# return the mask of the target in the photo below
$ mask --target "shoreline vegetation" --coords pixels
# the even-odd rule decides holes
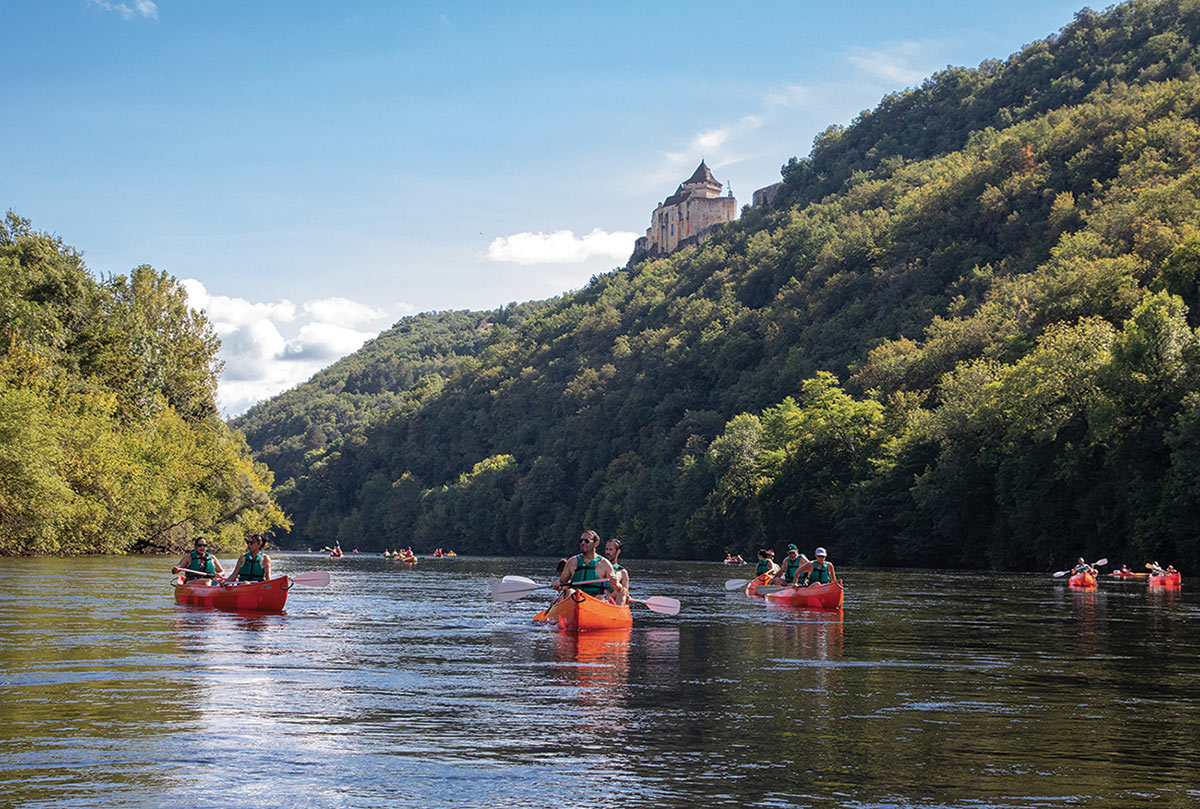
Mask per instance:
[[[9,212],[0,226],[0,555],[68,555],[150,552],[175,553],[189,546],[196,533],[220,538],[231,547],[245,535],[286,527],[290,523],[271,496],[272,472],[252,457],[244,436],[219,419],[215,398],[219,371],[218,340],[207,318],[187,307],[186,292],[174,279],[143,264],[127,274],[96,281],[88,271],[80,254],[57,237],[35,231],[29,221]]]

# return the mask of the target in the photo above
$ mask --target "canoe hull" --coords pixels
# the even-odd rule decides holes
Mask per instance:
[[[558,625],[559,630],[573,632],[607,630],[628,628],[632,627],[632,616],[628,605],[618,606],[573,589],[569,595],[558,600],[548,611],[546,617],[547,622]]]
[[[792,587],[773,593],[767,594],[766,598],[769,603],[801,608],[806,609],[819,609],[832,610],[841,608],[844,600],[844,589],[840,579],[826,584],[816,584],[805,587]]]
[[[193,580],[189,583],[181,576],[174,581],[175,603],[185,605],[212,608],[231,611],[251,611],[278,612],[284,609],[291,584],[289,577],[283,576],[260,582],[240,582],[222,586],[213,583],[209,580]]]
[[[1155,586],[1177,586],[1181,585],[1181,575],[1177,570],[1176,572],[1162,575],[1150,575],[1148,579],[1149,584]]]
[[[759,586],[769,585],[773,578],[770,573],[765,573],[756,577],[749,582],[745,589],[746,595],[750,597],[763,597],[756,591]]]
[[[1097,587],[1097,581],[1094,575],[1089,571],[1083,571],[1071,576],[1068,581],[1069,586],[1081,588],[1093,588]]]

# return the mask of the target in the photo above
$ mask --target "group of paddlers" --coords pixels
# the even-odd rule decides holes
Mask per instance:
[[[176,566],[172,568],[172,573],[184,573],[186,580],[201,579],[222,579],[229,582],[236,581],[264,581],[271,578],[271,560],[265,552],[266,537],[260,534],[256,534],[246,537],[247,550],[238,559],[231,574],[227,576],[219,559],[208,551],[207,538],[198,536],[194,541],[194,547],[190,554],[184,556]]]
[[[611,539],[604,543],[603,555],[599,553],[601,540],[596,531],[588,529],[583,532],[580,538],[580,552],[573,556],[560,559],[556,567],[558,578],[552,587],[564,595],[576,589],[586,594],[620,605],[627,603],[629,591],[629,571],[618,562],[621,551],[621,540]]]
[[[774,562],[774,550],[765,547],[758,551],[758,562],[756,568],[756,576],[771,575],[770,584],[795,587],[806,587],[812,584],[826,584],[836,580],[834,565],[828,561],[826,548],[820,547],[816,548],[813,561],[802,555],[795,544],[788,544],[782,566]]]

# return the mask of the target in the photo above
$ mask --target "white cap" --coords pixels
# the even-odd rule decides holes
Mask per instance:
[[[815,556],[818,557],[827,556],[826,550],[822,547],[818,547],[815,551]]]

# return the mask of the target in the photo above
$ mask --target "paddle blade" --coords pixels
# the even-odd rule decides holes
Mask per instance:
[[[504,577],[506,578],[493,584],[491,590],[491,595],[494,600],[504,602],[517,600],[528,594],[541,589],[548,589],[552,585],[540,585],[532,580],[521,577]]]
[[[1097,567],[1104,566],[1108,564],[1108,558],[1103,558],[1096,561],[1092,565]]]
[[[1051,575],[1055,578],[1060,578],[1066,575],[1069,571],[1056,571]]]
[[[539,612],[534,615],[532,620],[535,622],[543,622],[547,620],[549,611],[549,607]]]
[[[731,591],[743,589],[749,584],[749,580],[739,579],[732,579],[725,582],[724,586],[727,591]]]
[[[319,587],[328,585],[330,581],[330,574],[326,571],[309,571],[299,573],[291,576],[292,583],[312,587]]]
[[[645,599],[630,599],[628,600],[643,604],[653,611],[659,613],[669,615],[675,615],[679,613],[681,606],[680,602],[676,599],[668,597],[652,596]]]

